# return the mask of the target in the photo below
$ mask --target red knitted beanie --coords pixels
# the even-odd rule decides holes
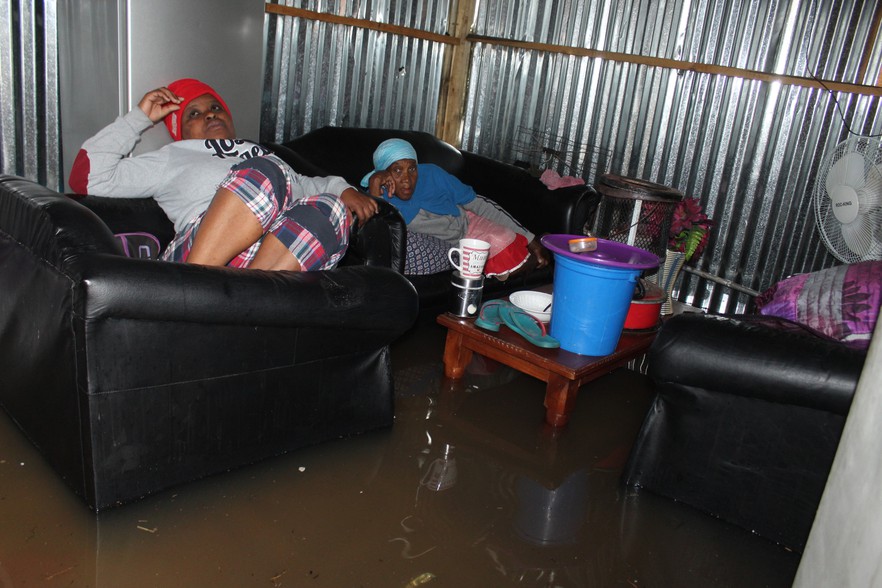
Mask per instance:
[[[187,105],[194,99],[206,94],[209,94],[216,98],[227,113],[232,118],[230,111],[227,105],[220,95],[210,86],[198,80],[190,78],[185,78],[174,81],[167,86],[174,94],[183,99],[179,105],[180,109],[171,113],[165,117],[164,122],[173,140],[178,141],[182,139],[181,132],[181,117]]]

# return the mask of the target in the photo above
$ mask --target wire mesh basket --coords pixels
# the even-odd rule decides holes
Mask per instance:
[[[601,197],[593,228],[593,234],[598,237],[631,245],[651,252],[659,257],[660,262],[664,260],[668,242],[671,223],[675,206],[683,197],[682,193],[672,188],[643,180],[611,174],[603,174],[597,181],[596,188]]]

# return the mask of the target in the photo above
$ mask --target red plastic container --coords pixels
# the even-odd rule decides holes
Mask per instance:
[[[659,320],[661,307],[665,295],[662,289],[657,285],[651,282],[645,282],[645,294],[643,298],[638,300],[632,300],[624,324],[624,329],[633,330],[641,330],[653,328],[657,326]]]

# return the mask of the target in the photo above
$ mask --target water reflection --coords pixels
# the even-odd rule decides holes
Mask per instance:
[[[589,496],[588,489],[588,472],[582,469],[569,475],[560,486],[549,488],[521,474],[516,480],[517,510],[514,520],[514,527],[519,536],[531,543],[541,546],[569,544],[575,543],[584,524]]]
[[[423,468],[425,472],[420,482],[422,486],[436,492],[446,490],[456,484],[457,478],[457,468],[456,459],[452,454],[453,446],[448,443],[445,443],[442,450],[442,455],[434,459],[428,463],[427,467]]]
[[[789,586],[798,557],[681,505],[657,497],[627,494],[617,480],[651,396],[641,376],[621,372],[581,393],[569,427],[554,430],[544,424],[543,383],[488,362],[475,361],[462,381],[445,380],[440,362],[443,334],[429,329],[427,340],[404,341],[393,356],[397,391],[396,418],[393,428],[321,445],[181,487],[96,516],[74,497],[5,416],[0,416],[0,586],[86,586],[102,588],[201,586],[335,587],[476,586],[703,586],[746,585]]]

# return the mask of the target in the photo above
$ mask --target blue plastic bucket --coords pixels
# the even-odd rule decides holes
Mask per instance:
[[[562,349],[582,355],[603,356],[614,352],[622,332],[637,280],[643,270],[658,267],[658,257],[650,252],[624,244],[598,238],[597,250],[583,253],[574,253],[569,250],[568,240],[581,238],[577,235],[545,235],[541,241],[554,255],[555,263],[550,334],[559,340]]]

